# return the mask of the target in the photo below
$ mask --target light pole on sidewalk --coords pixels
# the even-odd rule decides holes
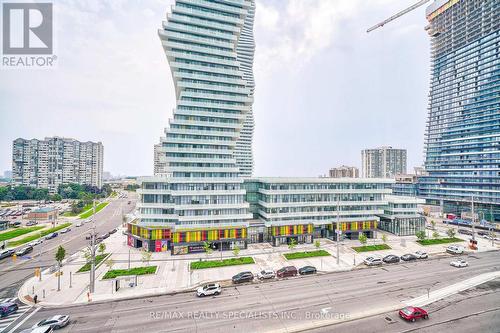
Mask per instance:
[[[92,228],[91,235],[91,265],[90,278],[89,291],[90,293],[94,293],[95,289],[95,252],[96,248],[95,243],[95,232],[96,228],[95,223],[95,198],[93,201]]]

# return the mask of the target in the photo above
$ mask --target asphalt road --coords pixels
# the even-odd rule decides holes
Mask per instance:
[[[12,298],[17,296],[17,291],[27,279],[33,276],[35,267],[48,267],[55,264],[55,253],[58,246],[63,245],[66,250],[67,257],[78,251],[89,243],[84,237],[91,229],[93,223],[87,223],[80,227],[72,227],[70,233],[62,234],[55,238],[50,240],[46,240],[41,244],[34,247],[34,251],[28,255],[29,259],[18,258],[17,262],[13,263],[11,258],[7,258],[0,261],[0,299],[5,298]],[[135,207],[135,194],[127,194],[133,198],[116,198],[111,200],[108,206],[95,215],[97,235],[103,234],[116,227],[122,223],[122,208],[124,214],[129,213]],[[131,201],[130,206],[127,201]]]
[[[352,315],[375,308],[381,308],[425,294],[428,288],[436,290],[479,274],[498,270],[500,266],[499,252],[487,252],[467,257],[470,267],[460,269],[449,266],[450,256],[444,256],[439,259],[430,259],[408,264],[386,265],[380,268],[370,268],[338,273],[293,278],[272,282],[258,283],[225,288],[221,295],[214,297],[198,298],[192,293],[185,293],[97,304],[91,304],[59,309],[42,309],[28,318],[20,328],[26,328],[41,320],[56,314],[69,314],[71,318],[70,324],[60,332],[266,332],[285,328],[289,329],[300,325],[313,323],[315,319],[336,318],[348,319]],[[386,332],[388,327],[395,327],[394,331],[414,327],[405,323],[385,324],[384,319],[372,318],[362,322],[365,332]],[[484,301],[478,310],[498,307],[498,294],[476,298]],[[476,315],[494,323],[498,323],[498,310]],[[489,332],[489,328],[481,329],[476,321],[466,323],[476,331]],[[434,332],[455,325],[451,322],[434,327]],[[431,319],[421,325],[436,323],[436,316],[431,312]],[[467,312],[467,303],[460,303],[460,313]],[[343,325],[351,331],[359,331],[346,321]],[[453,314],[453,307],[448,306],[448,310],[440,310],[446,316],[447,311]],[[331,332],[333,328],[324,328],[317,332]],[[390,314],[395,320],[400,321],[394,314]],[[469,308],[468,312],[477,310]],[[372,327],[372,322],[378,323]]]

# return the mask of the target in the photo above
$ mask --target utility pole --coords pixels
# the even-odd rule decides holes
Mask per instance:
[[[95,199],[93,199],[93,210],[92,221],[91,242],[91,263],[90,280],[89,291],[90,293],[94,293],[95,289],[95,232],[96,228],[95,223]]]
[[[494,245],[494,237],[493,226],[494,226],[493,222],[494,222],[492,210],[492,205],[490,205],[490,238],[491,236],[492,248]]]
[[[336,230],[337,240],[336,238],[337,244],[337,265],[341,264],[340,263],[339,252],[339,247],[340,229],[340,192],[337,201],[337,226]]]
[[[472,196],[471,199],[471,205],[472,223],[472,240],[475,241],[475,230],[474,226],[475,222],[474,205],[474,196]]]

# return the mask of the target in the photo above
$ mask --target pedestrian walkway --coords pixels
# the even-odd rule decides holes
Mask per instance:
[[[8,317],[0,318],[0,333],[7,332],[7,329],[22,316],[28,311],[30,310],[31,306],[20,303],[17,300],[17,298],[6,298],[4,299],[0,299],[0,304],[9,302],[18,303],[19,307],[18,311],[7,316]]]

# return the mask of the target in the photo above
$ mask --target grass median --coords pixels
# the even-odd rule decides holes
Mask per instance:
[[[96,254],[95,261],[95,265],[96,269],[110,254],[108,253],[103,253],[105,254],[97,255]],[[91,263],[87,263],[81,267],[77,272],[77,273],[86,272],[90,271],[91,267]]]
[[[29,227],[21,228],[5,232],[4,233],[0,233],[0,241],[8,240],[14,238],[21,236],[25,234],[39,230],[44,228],[44,226],[31,226],[33,227]]]
[[[444,238],[430,239],[418,240],[417,242],[421,245],[425,246],[432,245],[444,244],[451,243],[462,242],[465,240],[455,237],[451,237],[453,238]]]
[[[137,275],[142,275],[155,274],[156,272],[157,266],[149,266],[145,267],[137,267],[129,269],[120,269],[110,270],[104,275],[103,279],[112,279],[120,276]]]
[[[68,227],[71,226],[71,223],[65,223],[56,227],[48,229],[43,230],[40,232],[33,235],[28,236],[21,239],[13,242],[9,242],[9,247],[14,247],[40,238],[57,231]]]
[[[71,211],[66,212],[62,214],[63,216],[67,217],[71,217],[76,216],[82,213],[83,212],[85,212],[92,208],[92,203],[85,205],[79,213],[75,213]]]
[[[308,251],[300,252],[286,253],[282,255],[288,260],[299,259],[315,257],[328,256],[330,256],[330,253],[324,250],[318,250],[314,251]]]
[[[190,269],[201,269],[221,267],[238,265],[253,264],[255,263],[253,257],[239,257],[237,258],[231,258],[220,260],[197,261],[190,263]]]
[[[80,220],[81,219],[85,219],[93,215],[93,210],[92,208],[79,215]],[[97,213],[104,208],[110,203],[107,202],[104,202],[100,203],[96,206],[95,213]]]
[[[375,251],[384,250],[388,250],[392,248],[389,245],[385,244],[378,244],[376,245],[369,245],[357,247],[352,247],[355,251],[359,253],[364,252]]]

